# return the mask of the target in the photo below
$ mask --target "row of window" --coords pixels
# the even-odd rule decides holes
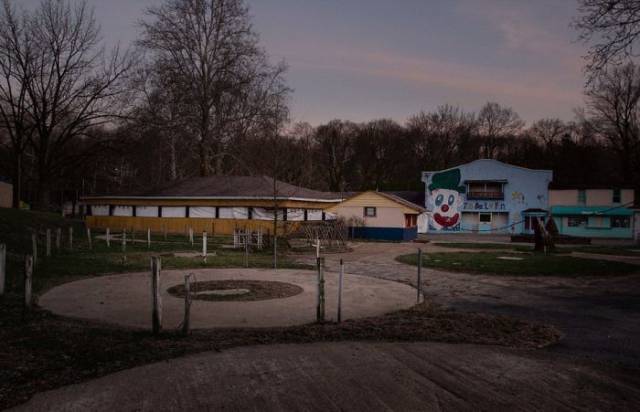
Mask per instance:
[[[244,207],[219,207],[197,206],[132,206],[110,205],[89,205],[86,214],[96,216],[146,217],[181,218],[239,219],[266,220],[274,220],[274,208]],[[282,208],[277,210],[277,219],[283,221],[314,221],[331,220],[335,218],[334,214],[324,212],[320,209]]]
[[[577,195],[577,203],[580,205],[586,205],[587,201],[587,194],[586,190],[582,189],[579,189]],[[616,204],[621,203],[621,190],[619,189],[613,189],[612,192],[612,203]]]
[[[609,218],[608,225],[605,218],[600,216],[596,217],[580,216],[572,216],[568,218],[567,227],[581,227],[604,228],[631,228],[631,219],[627,216],[613,216]]]

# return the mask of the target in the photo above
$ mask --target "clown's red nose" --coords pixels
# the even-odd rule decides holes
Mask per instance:
[[[447,204],[443,204],[441,208],[443,212],[447,212],[449,210],[449,206]]]

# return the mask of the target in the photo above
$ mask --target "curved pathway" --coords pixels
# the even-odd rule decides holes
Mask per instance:
[[[84,383],[37,395],[28,403],[16,409],[26,411],[160,411],[183,410],[337,411],[478,410],[631,410],[640,403],[640,377],[611,371],[597,371],[585,365],[570,363],[551,356],[541,356],[535,352],[511,350],[487,346],[425,343],[353,343],[345,342],[237,348],[218,353],[206,353],[136,368]]]
[[[599,277],[534,277],[500,276],[459,273],[423,268],[423,289],[426,297],[436,303],[461,310],[502,314],[555,325],[565,334],[561,343],[550,350],[578,357],[619,363],[631,367],[640,368],[640,286],[640,274],[625,276],[607,276],[606,272]],[[338,271],[339,259],[344,259],[346,270],[351,273],[393,280],[416,286],[416,267],[397,262],[394,257],[402,254],[415,253],[419,247],[426,252],[458,252],[462,249],[444,248],[431,244],[358,242],[350,245],[353,251],[348,253],[324,255],[329,271]],[[315,256],[302,256],[297,259],[305,263],[313,263]],[[463,250],[467,252],[483,253],[481,250]]]

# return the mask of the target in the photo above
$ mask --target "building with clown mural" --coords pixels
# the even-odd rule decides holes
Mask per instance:
[[[482,159],[444,170],[423,172],[422,180],[425,184],[425,207],[427,211],[428,232],[435,233],[465,232],[472,233],[533,233],[533,219],[539,218],[545,221],[549,218],[549,208],[548,189],[553,177],[552,170],[534,170],[516,166],[490,159]]]

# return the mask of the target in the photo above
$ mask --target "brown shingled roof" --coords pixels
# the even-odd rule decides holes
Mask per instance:
[[[274,196],[273,179],[267,176],[209,176],[205,177],[193,177],[174,182],[165,186],[140,193],[130,194],[119,194],[115,196],[106,195],[103,197],[146,197],[205,198],[217,197],[240,198],[268,198]],[[277,197],[282,198],[294,198],[328,200],[336,200],[341,198],[340,194],[329,192],[318,191],[286,183],[281,181],[276,181]]]

